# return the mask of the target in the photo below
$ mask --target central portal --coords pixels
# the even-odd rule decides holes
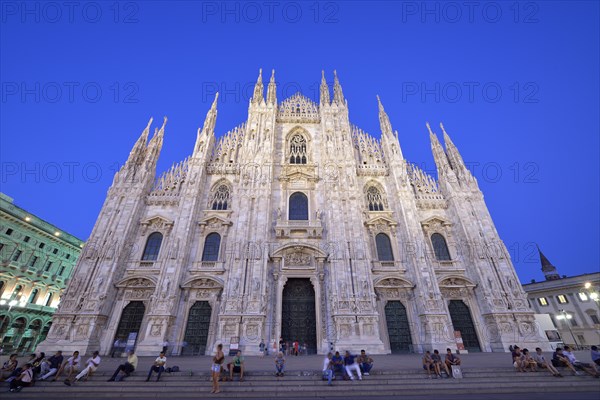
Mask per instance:
[[[284,341],[291,343],[298,341],[300,345],[306,344],[308,354],[315,354],[317,351],[316,328],[315,297],[315,292],[310,279],[296,278],[288,279],[284,288],[282,298],[282,326],[281,335]]]

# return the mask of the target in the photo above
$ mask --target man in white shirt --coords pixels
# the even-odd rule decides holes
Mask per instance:
[[[333,355],[330,351],[325,358],[323,362],[323,378],[328,380],[328,385],[332,386],[333,370],[333,363],[332,359]]]
[[[56,374],[52,381],[56,381],[60,376],[63,371],[67,371],[68,375],[67,380],[71,381],[70,380],[72,375],[77,373],[79,370],[81,362],[81,357],[78,351],[75,351],[72,356],[67,359],[60,368]]]
[[[568,346],[564,346],[563,354],[575,368],[583,371],[594,377],[600,378],[600,376],[593,367],[589,364],[581,362],[577,360],[572,352],[572,349]]]
[[[75,383],[85,377],[87,381],[88,376],[96,370],[100,364],[101,360],[99,356],[99,352],[95,351],[92,356],[86,360],[86,366],[75,378]],[[67,385],[71,387],[71,383],[68,379],[63,382]]]
[[[149,381],[151,377],[153,372],[157,372],[158,373],[156,381],[158,382],[163,371],[165,370],[166,366],[167,359],[164,352],[161,352],[159,356],[156,358],[154,363],[151,367],[148,374],[146,381],[147,382]]]

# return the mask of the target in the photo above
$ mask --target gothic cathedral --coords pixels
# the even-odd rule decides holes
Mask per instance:
[[[216,140],[217,95],[198,134],[192,154],[156,178],[156,165],[162,146],[166,122],[149,138],[152,119],[135,144],[125,164],[116,174],[91,235],[55,315],[47,339],[37,348],[47,351],[54,350],[109,353],[116,339],[134,346],[138,355],[155,355],[167,341],[170,354],[195,355],[211,354],[219,342],[227,349],[238,348],[249,355],[258,353],[261,340],[272,350],[274,342],[298,340],[310,353],[325,353],[331,349],[356,351],[363,349],[375,354],[413,352],[450,347],[474,351],[504,351],[512,344],[536,346],[548,342],[539,335],[534,318],[507,251],[496,230],[477,183],[442,125],[444,148],[428,124],[432,150],[437,169],[437,180],[404,159],[398,138],[379,99],[380,141],[349,122],[348,105],[338,79],[334,74],[333,99],[323,73],[319,105],[299,93],[277,103],[274,71],[265,94],[260,73],[248,109],[248,120]]]

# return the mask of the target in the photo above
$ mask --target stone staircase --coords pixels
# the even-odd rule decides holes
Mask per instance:
[[[548,399],[555,393],[580,392],[589,394],[591,398],[600,398],[600,380],[589,376],[574,376],[564,371],[564,378],[555,378],[546,372],[518,373],[511,368],[463,368],[463,379],[428,379],[424,370],[377,371],[359,381],[344,381],[338,378],[331,387],[321,380],[321,374],[317,371],[288,371],[284,378],[276,378],[272,372],[251,371],[245,377],[245,382],[221,382],[221,394],[212,395],[210,378],[208,372],[184,371],[170,374],[164,373],[160,381],[145,382],[145,375],[141,371],[121,382],[105,382],[110,375],[106,372],[99,372],[86,382],[79,382],[69,387],[60,382],[37,382],[35,386],[14,394],[7,393],[1,398],[37,399],[147,399],[162,398],[173,399],[218,397],[225,398],[321,398],[328,397],[345,398],[352,397],[365,399],[374,397],[385,398],[397,396],[424,396],[432,398],[454,395],[505,393],[525,396],[529,393],[547,393]],[[1,390],[7,390],[6,383]]]

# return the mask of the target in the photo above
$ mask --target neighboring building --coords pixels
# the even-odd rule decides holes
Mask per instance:
[[[45,338],[51,325],[52,316],[60,301],[60,297],[70,277],[83,246],[83,242],[64,231],[15,205],[12,198],[0,192],[0,338],[5,354],[9,352],[27,353],[33,351],[38,343]]]
[[[318,104],[298,93],[278,104],[273,73],[265,96],[261,74],[249,105],[247,120],[216,141],[217,97],[208,112],[191,155],[156,179],[156,165],[162,146],[166,120],[148,142],[152,119],[131,150],[124,167],[116,174],[87,245],[42,348],[108,353],[116,339],[134,342],[139,355],[154,355],[166,340],[174,354],[210,354],[217,343],[240,348],[247,354],[258,354],[261,339],[270,344],[279,340],[305,342],[309,352],[326,353],[331,347],[386,354],[456,346],[455,331],[460,331],[465,348],[471,351],[505,351],[512,343],[549,346],[536,332],[534,318],[507,251],[496,230],[477,183],[442,126],[445,150],[430,128],[429,132],[438,181],[404,158],[397,135],[379,101],[380,141],[350,123],[348,105],[336,75],[332,95],[323,75]]]
[[[538,313],[545,313],[549,314],[565,344],[587,347],[600,344],[600,272],[586,274],[569,277],[560,277],[557,270],[544,255],[540,250],[539,252],[543,271],[546,277],[545,281],[522,285],[527,294],[531,307]]]

